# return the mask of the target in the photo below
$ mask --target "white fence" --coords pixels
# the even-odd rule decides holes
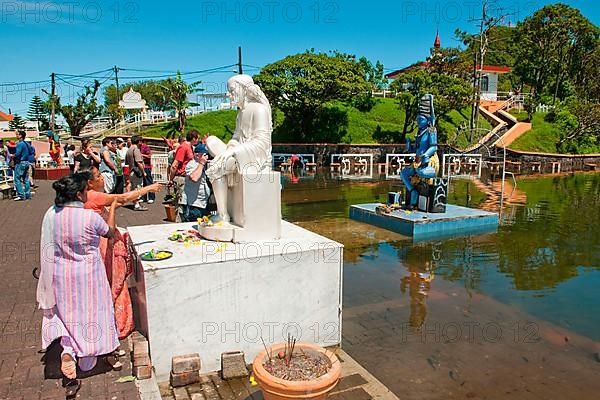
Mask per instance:
[[[167,154],[152,154],[151,157],[152,173],[152,177],[154,182],[164,183],[168,183],[168,175],[169,171],[168,156]]]
[[[556,107],[552,105],[541,104],[536,106],[536,112],[547,113],[551,111]]]
[[[416,155],[415,153],[403,153],[399,154],[386,154],[386,165],[385,169],[386,173],[386,179],[401,179],[401,172],[404,167],[412,163]]]
[[[315,163],[315,155],[306,153],[272,153],[272,166],[275,167],[283,163],[288,163],[293,155],[299,156],[302,167],[305,167],[307,163]]]
[[[477,178],[481,177],[482,166],[483,162],[481,154],[470,154],[450,153],[443,155],[442,168],[442,176],[447,177],[451,176],[456,177],[476,176]]]
[[[339,170],[342,179],[372,179],[373,175],[373,154],[331,154],[331,165],[339,164]]]

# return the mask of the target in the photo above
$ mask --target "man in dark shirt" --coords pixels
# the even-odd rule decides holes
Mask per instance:
[[[141,139],[137,136],[132,136],[132,144],[129,148],[126,155],[126,163],[129,165],[130,173],[129,177],[130,181],[130,191],[137,191],[141,194],[140,190],[143,184],[143,178],[145,173],[142,155],[138,146],[139,146]],[[134,209],[137,211],[146,211],[147,208],[140,206],[139,197],[134,203]]]
[[[31,198],[31,192],[29,174],[30,163],[35,161],[35,151],[30,143],[25,142],[26,135],[25,131],[18,131],[18,137],[19,141],[16,147],[15,158],[15,185],[17,193],[17,197],[13,200],[17,201],[30,200]]]
[[[151,150],[150,148],[144,139],[141,139],[140,145],[140,149],[144,163],[145,175],[143,181],[143,186],[149,186],[153,184],[152,170],[151,157]],[[155,194],[153,191],[142,197],[142,201],[147,201],[148,205],[154,203],[155,199]]]

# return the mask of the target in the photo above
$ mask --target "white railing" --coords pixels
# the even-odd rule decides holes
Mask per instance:
[[[371,95],[374,97],[393,98],[397,97],[397,91],[393,90],[386,89],[383,89],[379,90],[375,90],[371,91]]]
[[[401,153],[395,154],[389,153],[391,154],[386,154],[386,165],[385,169],[386,175],[386,179],[401,179],[401,172],[404,167],[412,164],[416,155],[415,153]]]
[[[536,112],[541,113],[547,113],[551,111],[556,107],[552,105],[541,104],[536,106]]]
[[[331,154],[331,164],[339,164],[340,168],[341,178],[346,179],[373,179],[373,154]]]
[[[168,154],[165,153],[161,154],[152,154],[151,157],[152,173],[152,177],[154,182],[163,183],[167,183],[168,181],[169,164],[168,163]]]
[[[315,155],[306,153],[272,153],[272,167],[276,167],[282,164],[289,162],[293,155],[298,156],[303,168],[307,163],[315,163]]]
[[[475,176],[479,179],[481,177],[482,163],[483,163],[482,154],[472,154],[451,153],[443,155],[442,166],[442,176],[464,177],[469,176]]]

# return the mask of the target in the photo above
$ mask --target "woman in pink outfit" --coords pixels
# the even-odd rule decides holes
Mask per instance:
[[[119,345],[110,285],[107,280],[105,267],[100,252],[101,237],[110,238],[114,236],[115,228],[114,212],[117,205],[116,201],[112,203],[106,223],[98,214],[83,208],[86,201],[89,174],[78,173],[62,178],[53,184],[56,194],[55,204],[45,214],[42,225],[41,244],[41,260],[40,275],[37,292],[37,300],[44,313],[42,324],[42,345],[45,350],[54,340],[59,338],[63,351],[61,355],[61,371],[67,379],[75,380],[77,364],[82,371],[91,370],[96,364],[97,356],[111,354]]]

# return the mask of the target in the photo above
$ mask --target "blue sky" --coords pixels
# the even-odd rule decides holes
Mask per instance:
[[[163,71],[197,71],[235,64],[237,60],[237,46],[243,46],[243,64],[260,67],[288,55],[314,48],[318,51],[337,50],[382,61],[388,70],[401,68],[427,56],[439,26],[443,47],[458,45],[453,33],[456,28],[475,32],[480,9],[480,0],[436,1],[410,0],[369,2],[314,0],[203,1],[170,2],[150,0],[72,1],[14,1],[0,0],[0,35],[3,39],[4,50],[0,63],[0,84],[48,80],[51,72],[80,75],[117,66],[122,68]],[[0,86],[0,110],[24,114],[31,97],[50,85],[48,81],[25,85]],[[504,9],[514,24],[551,1],[539,0],[495,0],[495,7]],[[190,76],[205,83],[207,92],[223,91],[224,83],[235,68],[229,67],[220,72]],[[564,0],[568,4],[577,8],[596,25],[600,25],[600,2],[581,0]],[[65,99],[74,98],[80,86],[91,80],[62,77],[72,84],[58,81],[59,94]],[[159,75],[164,72],[120,71],[120,83],[131,81],[125,77]],[[109,71],[92,76],[111,78]],[[248,73],[257,73],[257,69],[247,68]]]

